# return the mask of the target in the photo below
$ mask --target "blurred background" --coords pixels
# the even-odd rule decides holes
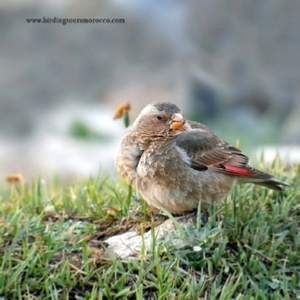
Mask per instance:
[[[122,120],[113,121],[114,111],[118,104],[127,101],[132,104],[131,121],[139,112],[147,103],[159,101],[171,101],[179,105],[188,117],[205,123],[222,138],[234,144],[239,138],[241,148],[253,159],[262,148],[266,151],[267,159],[272,159],[278,145],[283,159],[289,164],[300,160],[300,42],[300,0],[268,0],[262,1],[218,0],[202,1],[134,0],[89,1],[73,0],[1,0],[0,5],[0,105],[0,181],[4,180],[6,175],[12,173],[22,173],[27,179],[40,174],[46,178],[51,178],[55,172],[59,178],[66,182],[75,176],[81,177],[95,175],[99,172],[115,173],[113,163],[116,146],[124,131]],[[44,18],[124,18],[126,23],[71,24],[27,23],[26,18]]]

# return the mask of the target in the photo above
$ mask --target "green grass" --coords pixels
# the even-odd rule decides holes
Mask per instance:
[[[145,203],[138,200],[138,195],[134,192],[131,203],[127,202],[128,189],[125,184],[101,177],[82,183],[75,183],[69,187],[62,187],[57,180],[48,186],[41,180],[36,180],[31,186],[13,187],[9,190],[3,187],[0,200],[0,299],[300,299],[300,192],[298,188],[300,181],[300,168],[284,170],[277,161],[268,171],[294,185],[278,193],[263,188],[246,185],[236,187],[222,204],[211,207],[208,220],[204,222],[199,217],[196,227],[181,227],[178,233],[170,232],[163,243],[158,244],[153,236],[153,247],[147,252],[144,248],[137,260],[121,260],[108,250],[104,241],[107,237],[134,229],[144,232],[151,230],[164,219],[160,216],[149,217]]]
[[[100,132],[95,129],[89,124],[83,120],[78,119],[74,119],[69,126],[69,130],[68,131],[69,135],[75,138],[80,140],[91,141],[98,141],[107,142],[111,140],[111,136],[102,132]]]

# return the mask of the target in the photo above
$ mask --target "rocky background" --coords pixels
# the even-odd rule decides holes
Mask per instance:
[[[132,119],[146,103],[158,101],[172,101],[181,106],[187,116],[205,123],[223,138],[234,144],[238,138],[241,146],[251,157],[257,147],[284,145],[286,152],[285,156],[291,158],[291,150],[295,158],[300,160],[298,148],[300,141],[300,0],[260,1],[221,0],[199,1],[136,0],[92,1],[84,2],[79,0],[59,1],[32,1],[2,0],[0,4],[0,102],[0,181],[9,173],[21,172],[27,178],[40,174],[50,179],[55,172],[62,180],[67,181],[75,176],[95,175],[99,172],[114,172],[113,161],[115,148],[124,130],[121,122],[112,120],[115,107],[125,100],[132,104]],[[36,24],[26,22],[26,18],[44,18],[125,18],[125,24]]]

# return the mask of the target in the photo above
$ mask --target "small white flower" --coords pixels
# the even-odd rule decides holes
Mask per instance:
[[[202,251],[202,247],[198,246],[194,246],[193,249],[194,252],[198,252]]]

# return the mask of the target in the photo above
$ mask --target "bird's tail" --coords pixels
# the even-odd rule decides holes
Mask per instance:
[[[275,191],[280,191],[282,190],[282,186],[287,186],[287,187],[291,186],[283,182],[278,180],[273,177],[267,180],[258,182],[252,182],[255,184],[266,187],[270,189],[277,190]]]
[[[270,175],[266,173],[256,170],[255,169],[256,173],[254,176],[250,176],[244,177],[239,180],[242,183],[251,183],[269,188],[277,191],[281,191],[282,190],[282,186],[286,186],[289,187],[290,185],[277,179]]]

